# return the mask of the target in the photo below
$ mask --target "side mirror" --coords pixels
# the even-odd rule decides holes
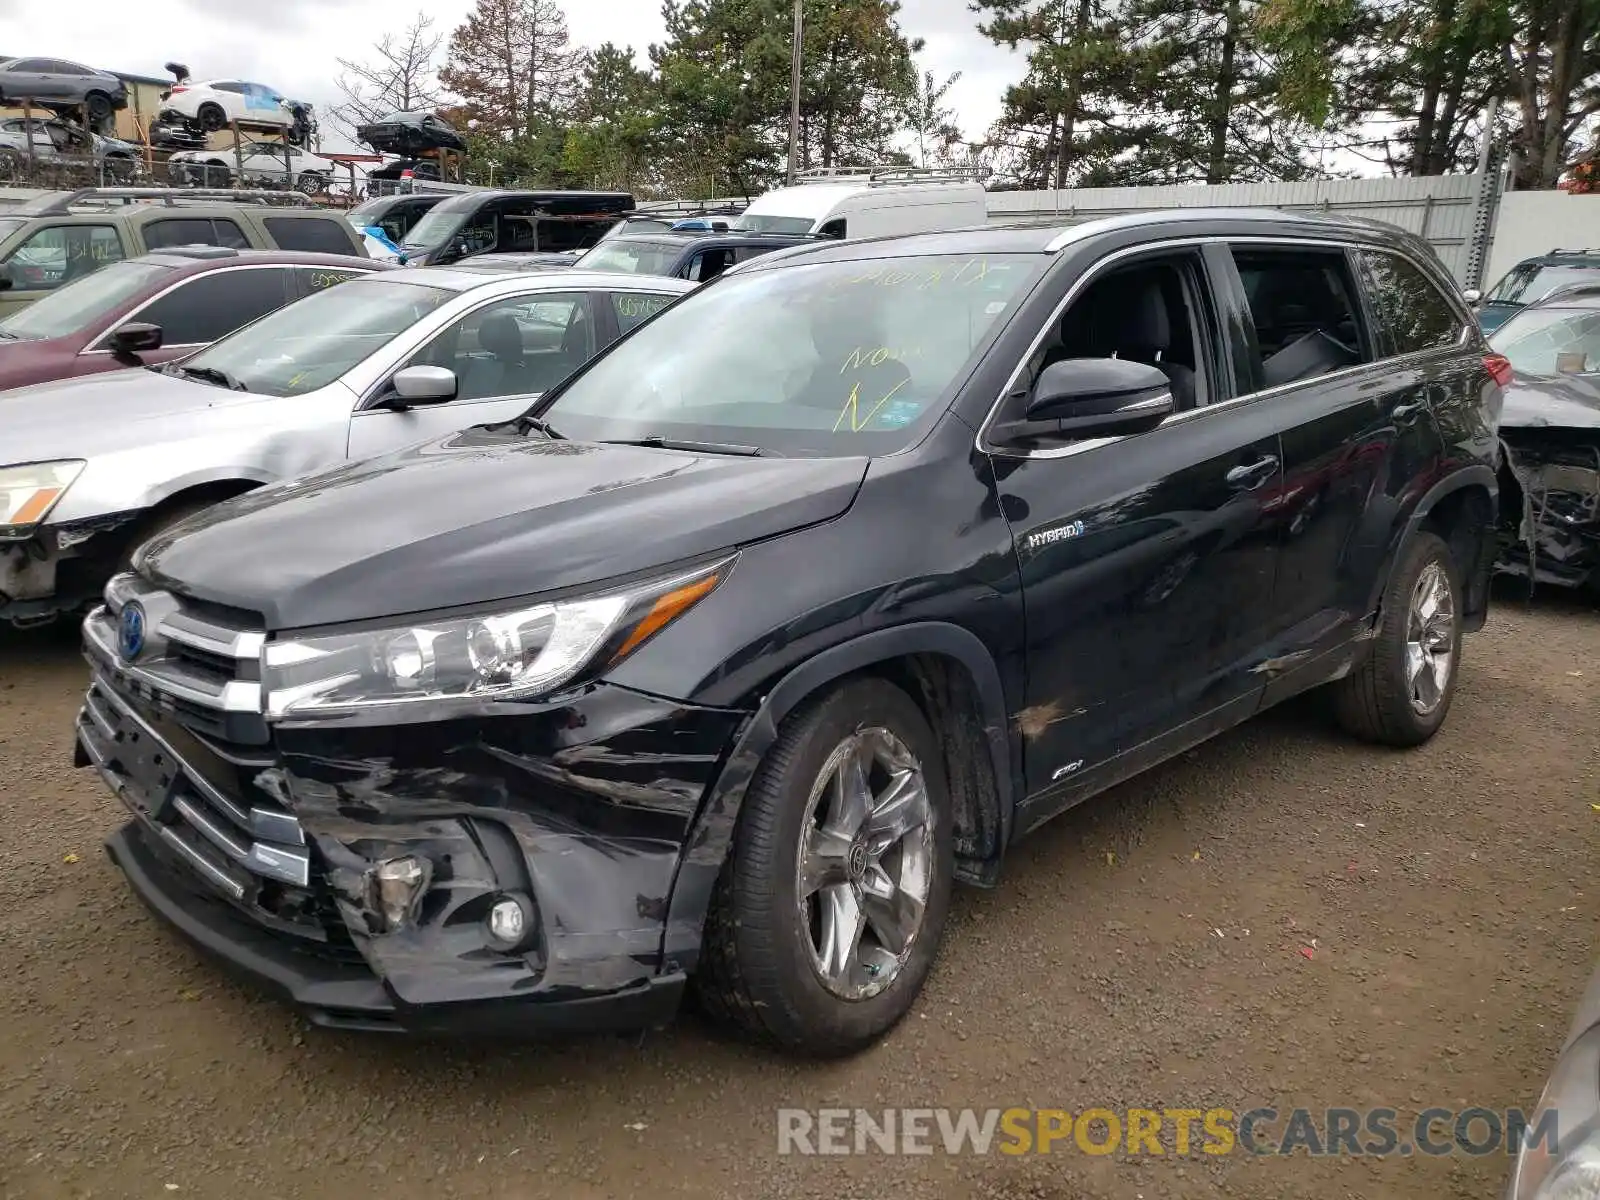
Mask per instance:
[[[129,322],[117,328],[110,336],[108,346],[115,355],[130,356],[143,352],[160,349],[163,343],[163,331],[161,326],[142,322]]]
[[[1463,293],[1463,297],[1469,305],[1476,305],[1482,301],[1482,293],[1479,289],[1473,288],[1468,288]]]
[[[459,392],[456,374],[450,369],[436,366],[422,365],[403,368],[394,375],[391,382],[396,398],[389,406],[403,411],[413,406],[437,404],[454,400]]]
[[[0,263],[0,291],[8,290],[15,286],[15,282],[14,277],[9,263]]]
[[[1151,430],[1177,409],[1167,375],[1154,365],[1121,359],[1081,358],[1058,361],[1047,366],[1038,376],[1022,420],[996,430],[1002,437],[1025,438],[1048,437],[1084,438],[1126,435]]]

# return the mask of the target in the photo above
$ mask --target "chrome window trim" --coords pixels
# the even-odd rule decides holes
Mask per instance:
[[[1013,394],[1028,363],[1041,348],[1051,329],[1059,324],[1066,311],[1092,280],[1119,261],[1145,254],[1217,244],[1277,245],[1342,250],[1378,250],[1399,254],[1432,279],[1432,271],[1406,251],[1363,240],[1251,234],[1247,235],[1202,235],[1168,238],[1121,248],[1100,259],[1074,283],[1039,330],[988,411],[973,441],[978,453],[1011,459],[1064,458],[1124,441],[1131,435],[1097,438],[1046,449],[1026,450],[995,445],[987,439],[988,433],[1007,397]],[[1289,393],[1314,384],[1355,377],[1380,367],[1389,368],[1452,353],[1469,342],[1474,326],[1464,322],[1457,342],[1361,363],[1316,377],[1267,388],[1169,416],[1156,429]],[[1077,240],[1070,229],[1052,241],[1046,249],[1054,252]]]
[[[113,324],[108,324],[86,344],[86,349],[79,351],[79,356],[95,353],[112,353],[108,348],[99,347],[97,343],[107,337],[122,325],[134,321],[148,308],[180,288],[194,281],[212,276],[243,271],[275,269],[280,270],[292,270],[292,264],[270,263],[243,263],[225,267],[209,272],[199,272],[184,276],[152,296]],[[163,345],[162,350],[207,345],[212,343],[176,343],[170,346]],[[158,250],[147,253],[162,253]]]

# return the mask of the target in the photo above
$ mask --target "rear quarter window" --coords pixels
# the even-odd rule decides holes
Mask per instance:
[[[1392,354],[1402,355],[1453,344],[1460,335],[1462,320],[1438,286],[1417,266],[1398,254],[1386,251],[1362,250],[1361,255],[1367,269],[1379,318],[1386,328]]]
[[[269,236],[278,248],[286,250],[328,253],[351,255],[359,252],[352,230],[347,221],[338,218],[277,216],[264,218],[264,223]]]

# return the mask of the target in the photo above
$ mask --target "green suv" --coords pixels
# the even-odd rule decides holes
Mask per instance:
[[[245,249],[276,249],[367,256],[361,236],[337,213],[312,207],[294,193],[180,190],[153,188],[90,188],[72,192],[49,193],[14,207],[0,209],[0,317],[25,306],[53,290],[111,263],[178,246],[214,245]]]

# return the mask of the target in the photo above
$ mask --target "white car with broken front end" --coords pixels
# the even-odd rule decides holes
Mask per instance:
[[[0,619],[27,625],[84,608],[140,544],[200,509],[273,481],[376,455],[468,427],[512,419],[617,338],[694,287],[688,281],[570,271],[533,274],[434,267],[393,276],[355,279],[288,305],[179,362],[0,392]]]

